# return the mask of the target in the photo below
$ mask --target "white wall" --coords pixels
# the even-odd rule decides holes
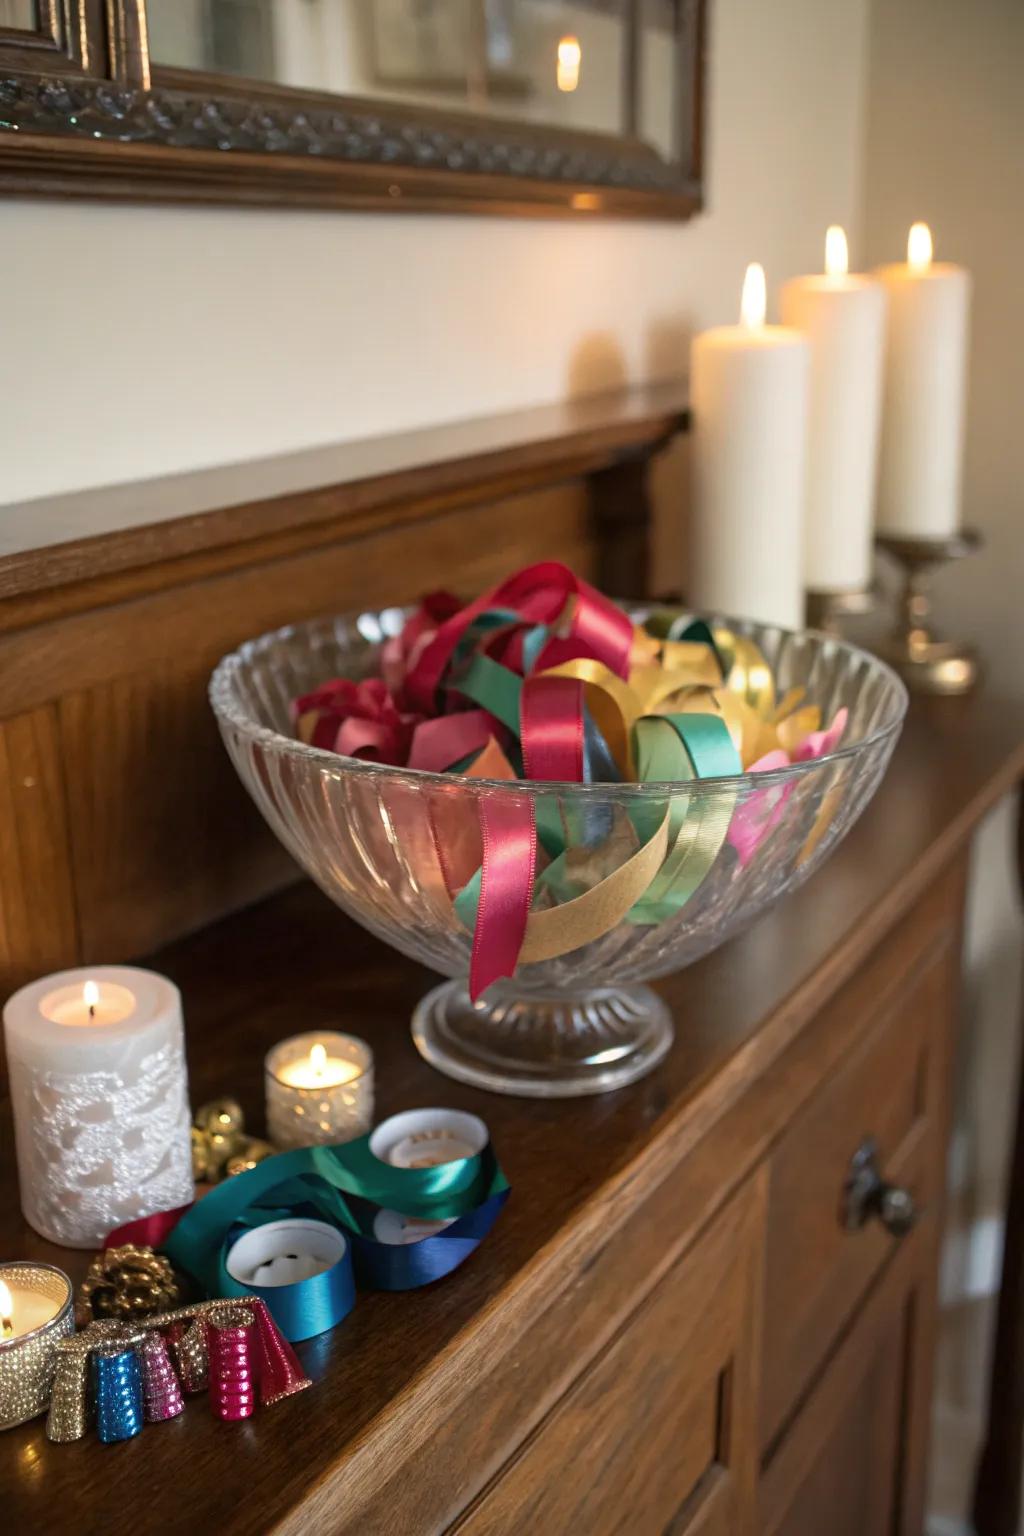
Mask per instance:
[[[4,353],[19,362],[7,375],[0,421],[1,501],[14,500],[555,400],[573,392],[681,371],[691,329],[734,316],[745,262],[762,259],[773,283],[819,262],[824,228],[833,220],[848,224],[855,253],[868,0],[712,0],[708,211],[685,225],[115,207],[85,203],[0,202],[0,238],[6,294],[27,298],[4,306]]]

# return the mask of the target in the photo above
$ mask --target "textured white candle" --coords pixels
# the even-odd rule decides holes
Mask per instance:
[[[780,292],[780,313],[785,324],[801,331],[810,342],[811,358],[804,535],[804,580],[807,588],[821,592],[861,591],[870,585],[873,517],[884,356],[885,290],[877,280],[847,273],[846,237],[837,226],[828,233],[825,275],[794,278]]]
[[[693,548],[687,597],[698,608],[799,628],[803,620],[802,540],[809,357],[808,343],[792,329],[764,325],[764,274],[752,266],[744,283],[743,324],[714,329],[696,336],[691,349],[691,379],[693,479]]]
[[[152,973],[128,967],[95,967],[42,979],[16,993],[4,1007],[4,1021],[22,1206],[26,1220],[42,1235],[69,1247],[98,1247],[112,1229],[140,1216],[184,1204],[193,1198],[189,1112],[180,995],[171,982]]]
[[[931,262],[931,238],[925,225],[914,225],[908,245],[908,263],[882,267],[877,274],[887,290],[889,311],[879,475],[877,525],[882,532],[911,538],[944,539],[957,532],[959,523],[971,279],[963,267]]]

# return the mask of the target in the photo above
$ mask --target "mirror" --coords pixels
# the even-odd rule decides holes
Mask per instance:
[[[680,151],[674,123],[681,7],[672,0],[647,0],[635,9],[630,0],[333,0],[147,0],[150,53],[153,65],[238,77],[327,94],[467,112],[524,123],[618,135],[638,132],[668,158]],[[636,24],[640,75],[635,89],[630,82]]]
[[[36,0],[0,0],[0,28],[28,31],[37,31],[40,25],[39,6]]]
[[[160,184],[145,195],[201,195],[219,200],[292,201],[321,206],[464,207],[498,212],[559,211],[685,217],[699,206],[700,106],[704,0],[60,0],[71,37],[76,19],[96,10],[112,51],[108,73],[83,53],[81,73],[116,89],[79,83],[72,96],[51,81],[19,79],[0,79],[0,156],[6,128],[76,137],[98,180],[134,196],[136,168]],[[23,20],[52,10],[59,0],[0,0],[0,17]],[[86,146],[89,140],[132,151],[119,167]],[[214,162],[232,151],[245,151],[230,169]]]

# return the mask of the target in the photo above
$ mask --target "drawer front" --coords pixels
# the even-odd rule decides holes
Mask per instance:
[[[627,1529],[631,1536],[735,1536],[752,1530],[756,1454],[753,1379],[759,1246],[763,1208],[763,1179],[759,1176],[741,1191],[697,1243],[665,1277],[596,1363],[557,1405],[511,1464],[458,1523],[459,1536],[522,1536],[523,1532],[543,1532],[545,1536],[618,1536]]]
[[[944,1054],[955,991],[950,950],[944,953],[897,998],[857,1051],[818,1093],[781,1139],[771,1157],[766,1231],[765,1330],[761,1394],[761,1448],[769,1451],[873,1281],[903,1238],[886,1229],[876,1208],[855,1231],[844,1225],[844,1196],[858,1152],[872,1140],[877,1146],[877,1165],[884,1179],[909,1190],[918,1209],[938,1199],[936,1141],[943,1134]]]

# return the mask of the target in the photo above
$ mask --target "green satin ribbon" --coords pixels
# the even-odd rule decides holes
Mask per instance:
[[[224,1287],[231,1283],[224,1266],[225,1239],[236,1222],[254,1225],[279,1217],[283,1210],[310,1203],[327,1219],[362,1236],[369,1235],[345,1197],[357,1196],[377,1206],[430,1220],[458,1219],[509,1187],[489,1148],[479,1155],[428,1168],[404,1169],[382,1162],[369,1150],[369,1136],[341,1145],[298,1149],[269,1157],[250,1170],[224,1181],[187,1211],[162,1245],[168,1257],[202,1284],[210,1295],[225,1294]]]

